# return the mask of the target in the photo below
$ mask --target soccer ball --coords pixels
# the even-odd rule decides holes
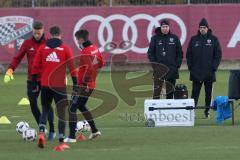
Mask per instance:
[[[91,131],[91,128],[89,124],[86,120],[82,121],[78,121],[77,123],[76,130],[79,132],[84,132]]]
[[[36,130],[32,128],[29,128],[23,132],[22,136],[25,141],[34,141],[36,138],[37,134]]]
[[[29,124],[28,123],[24,121],[21,121],[17,123],[16,127],[16,131],[21,134],[23,134],[23,132],[29,128]]]

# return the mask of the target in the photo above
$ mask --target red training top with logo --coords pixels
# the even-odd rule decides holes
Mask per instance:
[[[81,86],[87,85],[90,88],[94,89],[96,85],[96,77],[99,69],[105,65],[104,59],[103,58],[98,48],[95,46],[91,44],[87,46],[80,52],[80,65],[78,73],[78,85]]]
[[[44,36],[38,43],[33,37],[24,41],[20,48],[18,52],[14,57],[9,67],[9,68],[13,69],[13,71],[15,70],[25,55],[27,55],[28,67],[28,80],[31,80],[31,70],[35,55],[39,47],[46,42],[47,38]]]
[[[32,71],[32,75],[33,74],[41,75],[41,86],[46,87],[55,88],[59,88],[66,87],[65,76],[66,78],[66,68],[67,66],[72,76],[75,77],[77,76],[77,72],[75,67],[73,54],[71,48],[63,44],[57,47],[53,48],[51,48],[45,44],[39,48],[39,49],[34,60]]]

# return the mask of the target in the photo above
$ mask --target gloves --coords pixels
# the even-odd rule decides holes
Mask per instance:
[[[77,78],[77,77],[72,76],[73,88],[73,92],[75,95],[78,91]]]
[[[32,84],[32,92],[34,93],[39,91],[38,81],[37,83],[37,81],[33,81]]]
[[[216,72],[217,70],[214,66],[212,69],[213,72]]]
[[[78,85],[73,85],[73,92],[74,94],[78,92]]]
[[[84,76],[83,82],[83,86],[87,86],[87,85],[90,81],[90,77],[86,76]]]
[[[6,73],[4,77],[4,83],[8,83],[9,81],[14,79],[13,74],[13,70],[10,68],[9,68]]]

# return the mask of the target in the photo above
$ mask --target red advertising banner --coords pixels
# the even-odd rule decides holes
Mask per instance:
[[[172,32],[179,36],[185,53],[190,37],[197,33],[199,21],[204,17],[208,20],[210,28],[213,30],[213,34],[219,38],[223,52],[223,59],[240,59],[240,5],[193,5],[146,7],[131,7],[95,8],[55,8],[13,9],[0,9],[0,63],[9,63],[25,39],[31,37],[32,23],[34,19],[42,21],[45,25],[45,31],[48,36],[48,29],[53,25],[59,25],[63,31],[63,41],[71,46],[77,55],[78,53],[78,47],[74,39],[74,32],[80,28],[88,29],[90,33],[90,38],[92,42],[98,45],[107,61],[110,61],[112,56],[116,54],[127,54],[129,61],[137,62],[148,62],[146,51],[147,52],[150,38],[154,33],[154,29],[158,26],[161,19],[166,18],[170,19],[171,27]]]

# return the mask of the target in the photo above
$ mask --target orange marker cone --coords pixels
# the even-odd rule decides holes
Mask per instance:
[[[80,133],[80,134],[77,138],[78,141],[82,141],[86,140],[86,138],[83,133]]]

